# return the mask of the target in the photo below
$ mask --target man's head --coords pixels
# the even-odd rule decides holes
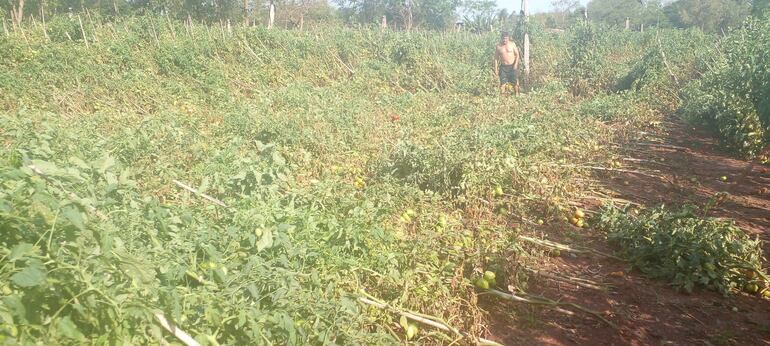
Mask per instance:
[[[510,38],[510,34],[506,31],[503,31],[501,34],[501,42],[505,44],[507,44]]]

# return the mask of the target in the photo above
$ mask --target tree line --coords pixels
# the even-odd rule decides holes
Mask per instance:
[[[653,27],[684,28],[696,27],[707,32],[718,32],[739,26],[749,14],[760,18],[770,7],[770,0],[679,0],[675,1],[655,0],[591,0],[585,8],[576,0],[556,0],[552,2],[555,10],[541,16],[540,20],[550,27],[563,27],[568,25],[570,21],[583,16],[586,10],[590,20],[603,23],[608,25],[638,29]]]
[[[60,14],[84,12],[105,17],[157,14],[180,19],[187,19],[206,22],[223,22],[242,23],[246,25],[264,25],[267,20],[268,6],[276,7],[276,24],[286,27],[300,27],[306,22],[324,23],[333,22],[349,24],[381,25],[384,20],[391,27],[408,30],[414,28],[441,30],[452,29],[459,24],[471,30],[484,31],[502,27],[520,14],[496,7],[498,2],[491,0],[235,0],[0,0],[0,15],[15,23],[27,18],[49,16]],[[578,0],[554,0],[552,12],[533,15],[533,20],[548,28],[564,28],[576,20],[582,20],[587,16],[590,20],[614,26],[627,26],[637,29],[648,27],[696,27],[709,32],[718,32],[738,25],[749,15],[762,16],[770,6],[769,0],[591,0],[585,8]]]

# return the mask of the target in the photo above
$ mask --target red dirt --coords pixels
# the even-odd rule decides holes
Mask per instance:
[[[579,312],[571,315],[545,308],[490,300],[483,302],[492,315],[489,338],[507,345],[690,345],[770,345],[770,301],[740,293],[727,297],[702,289],[690,294],[680,293],[662,281],[647,279],[637,271],[629,271],[629,263],[597,255],[572,255],[564,254],[543,264],[543,269],[565,275],[612,284],[609,291],[579,287],[539,277],[530,279],[529,292],[581,305],[601,313],[619,328],[615,329],[593,317]],[[770,253],[770,171],[767,167],[736,159],[720,151],[716,142],[708,135],[680,122],[673,120],[665,124],[667,131],[658,135],[645,134],[643,139],[623,145],[624,170],[644,172],[650,175],[619,172],[600,172],[595,175],[603,191],[609,195],[646,206],[652,206],[662,203],[675,207],[688,203],[701,205],[717,192],[729,192],[729,196],[711,211],[711,216],[731,218],[745,231],[762,239],[765,253]],[[590,229],[579,229],[563,224],[543,227],[542,231],[550,239],[568,244],[579,244],[607,253],[613,252],[600,232]],[[585,200],[585,209],[598,209],[598,201]]]

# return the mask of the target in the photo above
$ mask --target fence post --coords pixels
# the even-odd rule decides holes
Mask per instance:
[[[529,21],[528,0],[522,0],[522,14],[524,18],[525,27],[524,34],[523,50],[524,78],[524,85],[526,91],[529,88],[530,72],[530,41],[528,31],[528,19]]]
[[[81,17],[78,13],[78,18],[79,24],[81,31],[82,37],[86,45],[87,50],[89,47],[88,39],[84,30],[81,18]]]

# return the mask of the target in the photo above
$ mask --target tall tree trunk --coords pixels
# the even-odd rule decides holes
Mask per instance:
[[[249,0],[243,0],[244,19],[244,26],[248,27],[249,25],[249,17],[248,4]]]
[[[299,23],[299,30],[302,31],[304,26],[304,14],[303,12],[300,16]]]
[[[21,25],[21,22],[23,18],[23,11],[25,3],[25,0],[19,0],[18,3],[17,12],[15,16],[18,25]]]

